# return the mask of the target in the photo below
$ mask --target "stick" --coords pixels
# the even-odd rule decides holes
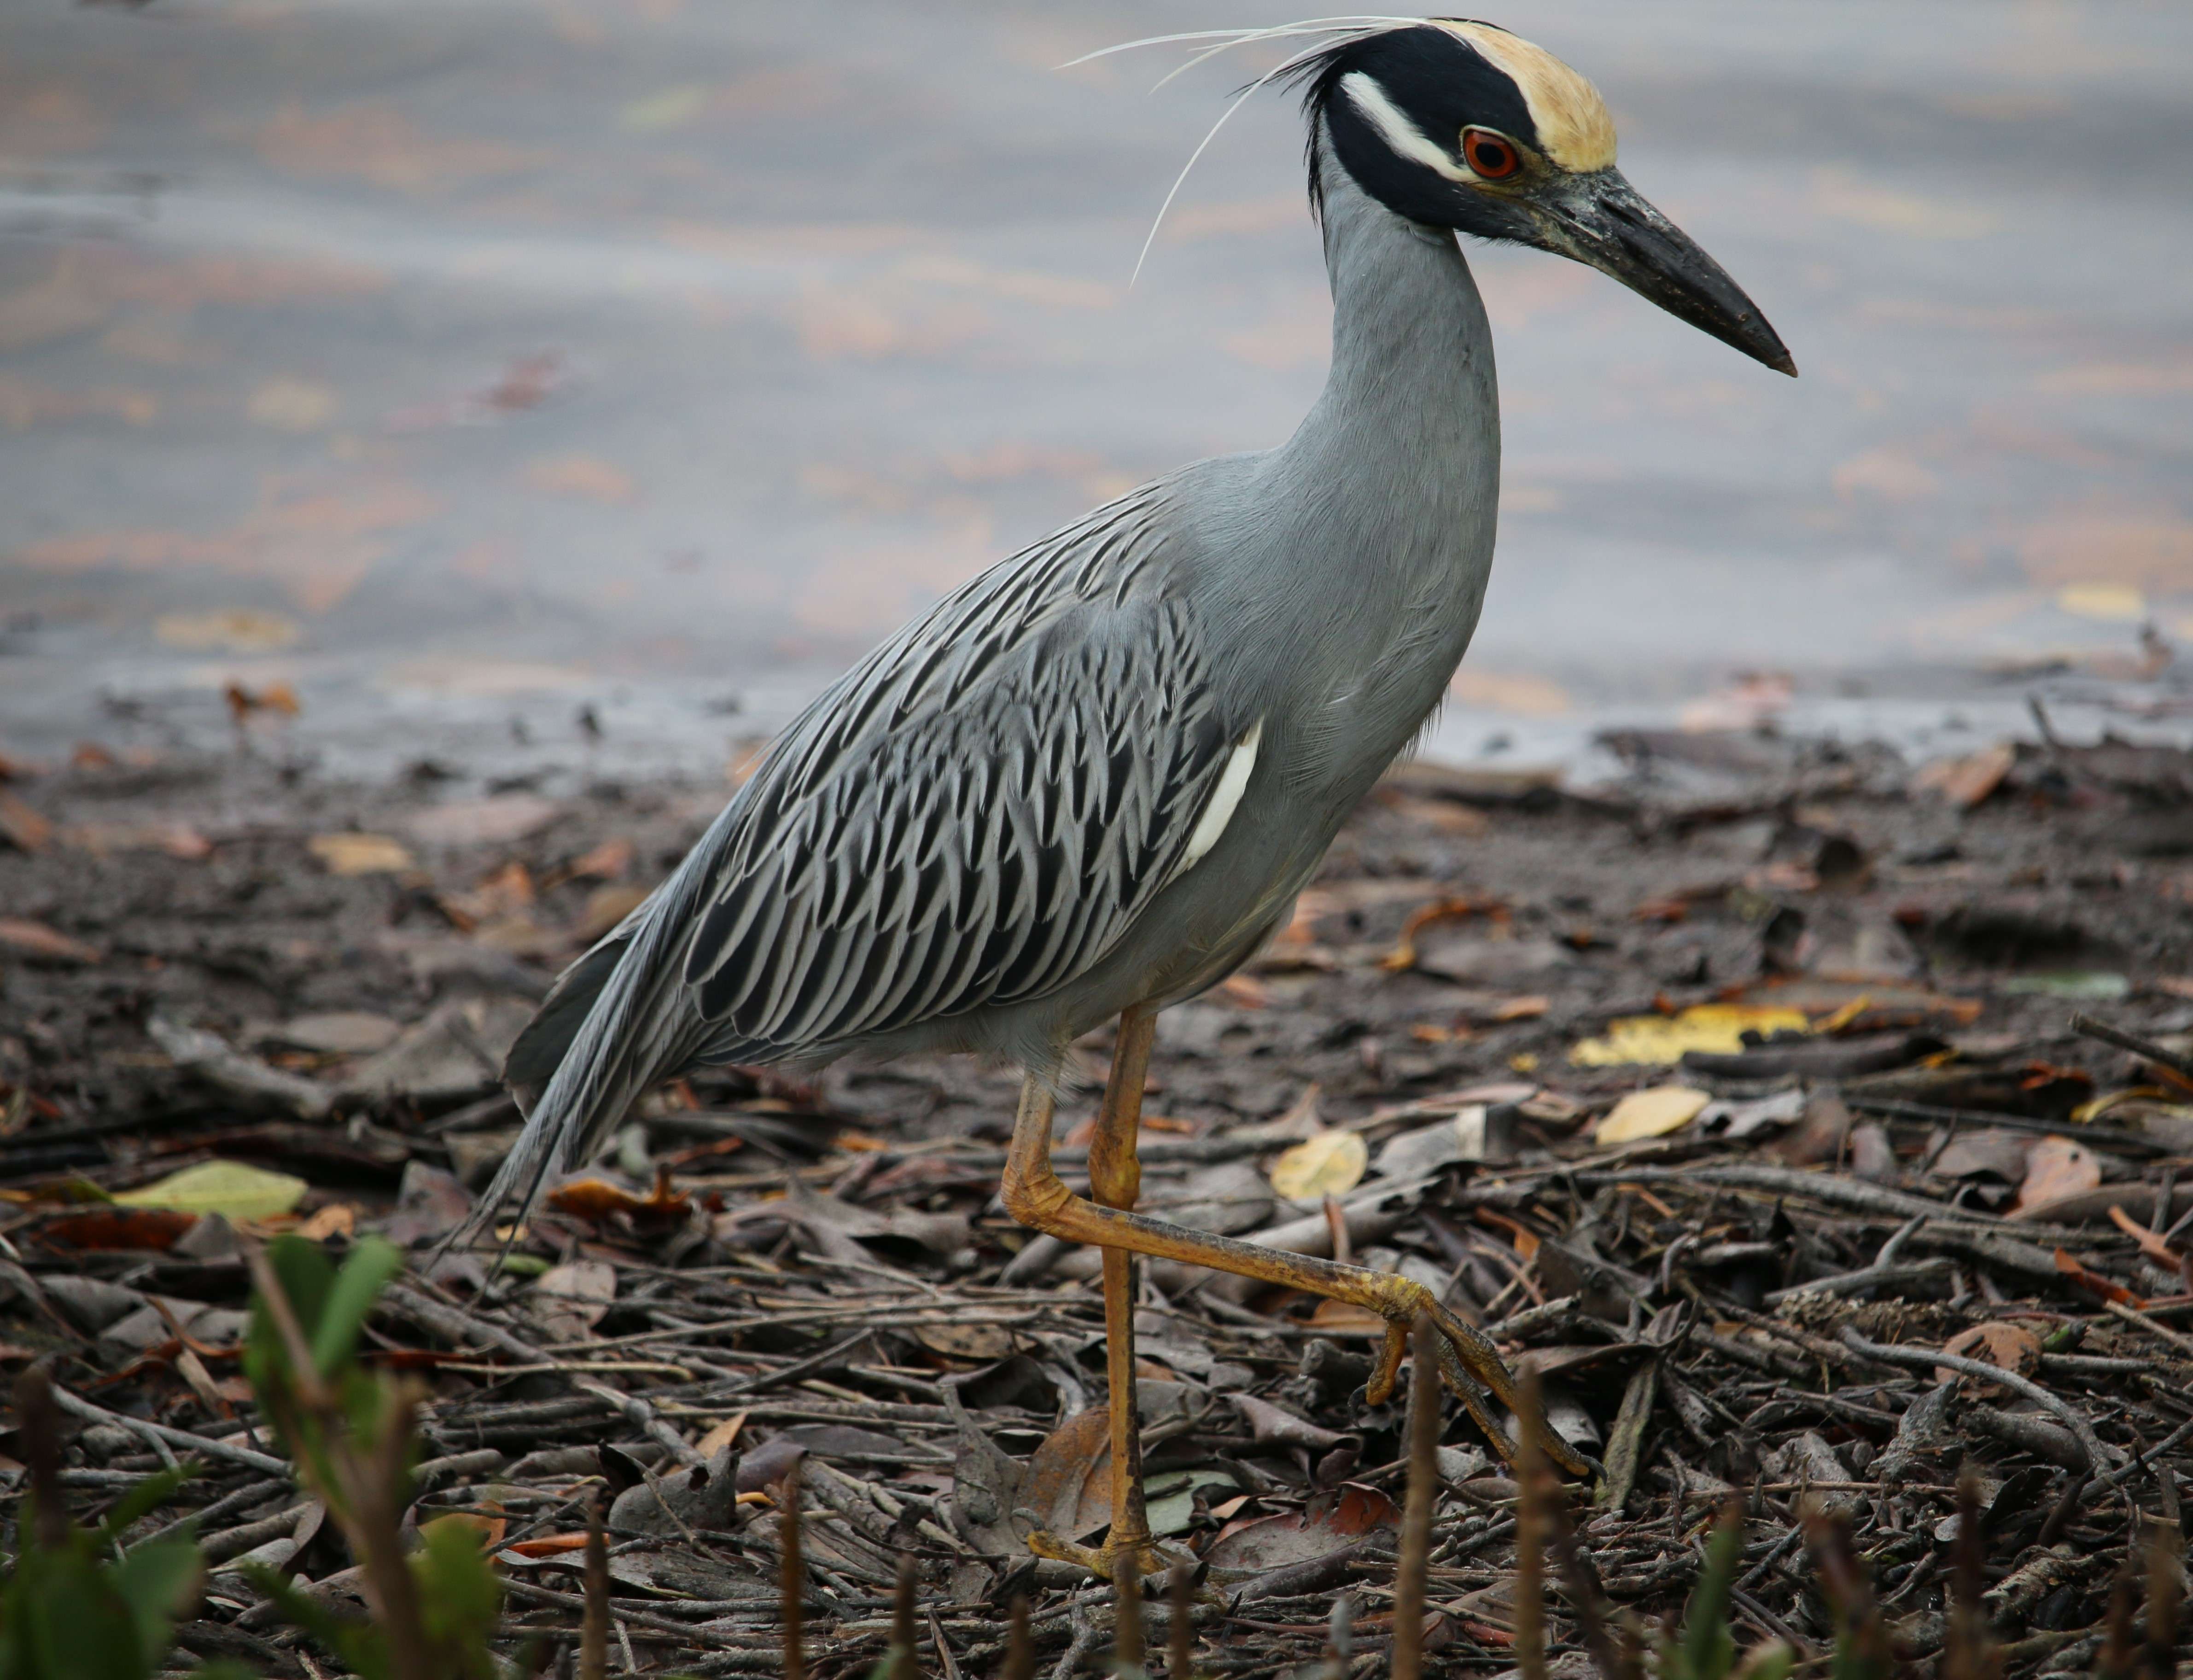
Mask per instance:
[[[585,1556],[584,1590],[585,1603],[577,1663],[578,1680],[606,1680],[609,1623],[609,1586],[608,1558],[598,1495],[587,1501],[587,1533]]]
[[[1414,1325],[1408,1431],[1408,1474],[1394,1593],[1394,1637],[1391,1666],[1392,1680],[1422,1680],[1424,1610],[1433,1519],[1439,1493],[1437,1448],[1441,1420],[1435,1333],[1428,1318],[1420,1316]],[[1519,1425],[1526,1461],[1537,1462],[1533,1431]]]
[[[1848,1326],[1841,1331],[1841,1341],[1858,1354],[1887,1363],[1929,1371],[1939,1368],[2002,1385],[2038,1405],[2066,1425],[2087,1456],[2087,1468],[2096,1474],[2106,1470],[2110,1456],[2083,1415],[2059,1397],[2024,1377],[1988,1362],[1941,1352],[1892,1346],[1870,1342]]]
[[[2167,1050],[2154,1041],[2075,1010],[2068,1017],[2068,1023],[2074,1032],[2136,1054],[2190,1080],[2193,1080],[2193,1058]]]
[[[210,1457],[226,1459],[282,1479],[286,1486],[295,1480],[291,1465],[276,1458],[169,1426],[111,1412],[55,1385],[51,1390],[55,1402],[61,1408],[86,1421],[108,1425]]]

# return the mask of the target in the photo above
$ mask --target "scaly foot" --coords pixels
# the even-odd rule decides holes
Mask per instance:
[[[1137,1538],[1115,1534],[1108,1534],[1103,1544],[1094,1548],[1061,1540],[1039,1529],[1028,1535],[1028,1550],[1038,1557],[1076,1564],[1103,1580],[1114,1580],[1121,1559],[1131,1552],[1139,1575],[1147,1576],[1184,1562],[1193,1566],[1194,1559],[1161,1550],[1147,1534]]]
[[[1489,1401],[1495,1397],[1517,1416],[1520,1427],[1534,1429],[1547,1455],[1572,1476],[1600,1475],[1601,1467],[1555,1432],[1540,1414],[1526,1418],[1511,1374],[1491,1340],[1440,1304],[1423,1284],[1394,1275],[1389,1285],[1382,1282],[1371,1307],[1388,1321],[1385,1339],[1365,1394],[1369,1404],[1382,1405],[1393,1396],[1413,1324],[1419,1314],[1428,1318],[1439,1333],[1437,1344],[1442,1376],[1502,1457],[1514,1462],[1513,1443],[1492,1416]]]

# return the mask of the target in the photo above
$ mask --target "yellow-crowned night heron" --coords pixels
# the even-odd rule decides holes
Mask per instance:
[[[1426,1314],[1443,1334],[1446,1379],[1503,1450],[1486,1394],[1517,1409],[1517,1390],[1493,1346],[1408,1278],[1269,1250],[1137,1215],[1136,1132],[1155,1012],[1225,978],[1284,922],[1342,823],[1439,704],[1476,625],[1493,554],[1501,436],[1489,324],[1455,233],[1529,244],[1585,262],[1775,370],[1795,371],[1778,335],[1726,274],[1625,181],[1607,112],[1590,83],[1543,49],[1490,25],[1446,20],[1330,27],[1289,65],[1306,87],[1310,186],[1335,301],[1331,371],[1320,401],[1282,447],[1198,462],[1135,490],[977,576],[880,646],[799,716],[670,879],[559,980],[505,1069],[530,1115],[482,1212],[590,1157],[646,1087],[710,1064],[821,1064],[845,1053],[948,1049],[1010,1058],[1028,1071],[1002,1194],[1014,1216],[1043,1233],[1102,1247],[1114,1428],[1114,1528],[1100,1555],[1035,1538],[1037,1549],[1105,1565],[1146,1549],[1133,1397],[1131,1256],[1158,1255],[1302,1288],[1377,1311],[1392,1327],[1368,1391],[1374,1403],[1392,1391],[1407,1324]],[[1090,1162],[1093,1200],[1073,1195],[1050,1167],[1055,1083],[1073,1040],[1115,1016],[1119,1029]],[[1559,1463],[1580,1474],[1588,1463],[1534,1416],[1523,1420]]]

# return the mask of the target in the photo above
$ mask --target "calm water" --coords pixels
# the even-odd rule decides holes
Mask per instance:
[[[1137,35],[1280,15],[1235,3],[749,3],[734,0],[154,0],[146,9],[0,1],[0,753],[219,737],[223,681],[293,687],[292,747],[369,769],[433,754],[474,769],[583,745],[582,706],[602,725],[598,761],[713,765],[941,590],[1099,499],[1184,459],[1282,439],[1322,379],[1328,311],[1287,100],[1247,107],[1209,152],[1132,289],[1134,254],[1173,174],[1254,60],[1147,95],[1164,54],[1057,71],[1075,53]],[[1791,384],[1579,267],[1532,252],[1474,253],[1498,333],[1509,436],[1503,543],[1487,612],[1440,748],[1563,753],[1603,720],[1741,717],[1780,702],[1780,677],[1730,693],[1741,672],[1787,673],[1797,718],[1919,736],[1955,712],[1983,733],[2018,719],[2036,659],[2061,654],[2058,703],[2130,705],[2173,728],[2174,678],[2136,634],[2193,644],[2193,8],[1989,0],[1543,0],[1503,18],[1592,74],[1617,113],[1626,171],[1752,290],[1805,370]]]

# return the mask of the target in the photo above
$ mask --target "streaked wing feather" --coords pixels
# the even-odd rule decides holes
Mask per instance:
[[[742,795],[743,817],[717,834],[711,889],[683,971],[716,1045],[786,1055],[1050,993],[1102,958],[1169,880],[1228,759],[1229,743],[1189,607],[1154,584],[1160,490],[1134,494],[968,585],[863,662],[787,733]]]

